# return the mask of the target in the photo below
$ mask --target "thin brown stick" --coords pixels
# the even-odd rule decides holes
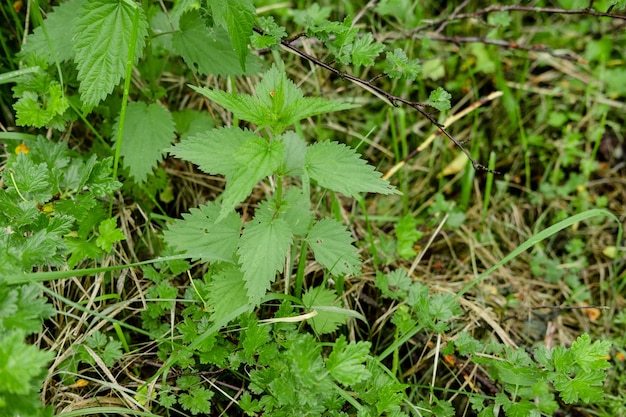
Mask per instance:
[[[461,150],[471,162],[474,168],[477,169],[491,172],[487,167],[477,161],[462,144],[448,132],[443,125],[437,122],[433,116],[424,109],[425,105],[421,103],[408,100],[402,97],[394,95],[381,88],[369,81],[365,80],[344,72],[316,58],[285,40],[281,40],[280,45],[286,50],[293,53],[310,62],[342,78],[352,82],[373,94],[394,107],[399,107],[399,103],[404,104],[414,109],[429,120],[430,122],[438,128],[440,132],[453,142],[455,146]],[[265,33],[259,28],[255,27],[254,31],[262,35]]]
[[[568,9],[545,7],[523,6],[511,5],[507,6],[495,5],[483,9],[468,13],[459,14],[452,16],[447,16],[443,18],[432,21],[413,30],[412,32],[416,33],[429,28],[442,25],[445,22],[449,22],[482,16],[489,13],[511,11],[539,13],[550,14],[581,15],[586,15],[598,17],[604,17],[621,20],[626,20],[626,15],[608,13],[587,9]]]

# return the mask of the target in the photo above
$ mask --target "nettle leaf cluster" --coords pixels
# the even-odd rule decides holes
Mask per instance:
[[[194,89],[232,112],[236,117],[253,123],[260,129],[256,132],[236,127],[213,129],[182,141],[170,149],[171,154],[195,163],[204,173],[225,175],[227,182],[219,203],[210,203],[193,211],[164,232],[165,241],[188,254],[191,258],[234,266],[242,273],[240,279],[231,279],[235,288],[243,282],[250,305],[257,305],[263,298],[278,273],[282,272],[289,252],[296,242],[302,242],[312,251],[316,261],[332,275],[357,274],[361,266],[350,234],[343,225],[332,219],[316,220],[311,209],[311,184],[350,196],[358,196],[361,192],[398,193],[350,147],[333,141],[324,141],[308,144],[296,131],[285,131],[286,127],[310,116],[353,107],[349,104],[317,98],[307,98],[276,65],[263,74],[263,80],[256,86],[254,95],[229,93],[203,88]],[[234,209],[249,196],[257,184],[268,177],[272,179],[268,198],[259,203],[252,220],[244,225]],[[223,305],[228,310],[238,307]],[[261,128],[267,128],[265,137]]]

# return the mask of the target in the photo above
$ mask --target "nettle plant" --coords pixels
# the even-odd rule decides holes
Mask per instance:
[[[211,130],[183,141],[171,148],[171,154],[194,163],[205,173],[225,175],[227,183],[219,203],[210,203],[193,211],[168,229],[164,235],[167,242],[194,258],[207,262],[221,262],[227,265],[236,265],[241,272],[241,278],[231,283],[242,291],[232,291],[243,294],[239,302],[255,306],[262,300],[278,272],[282,272],[293,246],[300,246],[300,250],[311,249],[317,262],[335,276],[359,273],[360,263],[352,238],[345,226],[333,219],[315,219],[310,198],[312,182],[323,189],[357,197],[364,192],[388,194],[398,193],[374,168],[365,162],[354,149],[334,141],[321,141],[309,144],[296,131],[285,131],[286,127],[311,116],[354,107],[350,104],[318,98],[306,98],[276,65],[264,74],[263,79],[256,87],[254,96],[246,94],[234,94],[203,88],[194,89],[232,112],[237,118],[254,123],[259,128],[256,132],[236,127],[230,127]],[[257,184],[270,177],[267,198],[259,203],[252,220],[242,227],[242,218],[234,209],[249,196]],[[223,305],[227,310],[238,305]]]

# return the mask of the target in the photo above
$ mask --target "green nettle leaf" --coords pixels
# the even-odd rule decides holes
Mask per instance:
[[[338,142],[325,141],[312,144],[307,151],[305,169],[309,176],[321,186],[346,195],[355,196],[362,192],[373,192],[383,194],[399,194],[399,192],[385,180],[381,179],[382,174],[374,170],[372,166],[367,164],[354,149]]]
[[[91,0],[84,3],[73,22],[72,29],[72,38],[80,85],[81,100],[88,107],[93,107],[111,93],[124,74],[132,32],[134,15],[137,7],[139,11],[139,22],[135,50],[135,64],[141,55],[148,31],[148,24],[142,8],[136,3],[114,0]]]
[[[191,162],[197,165],[199,169],[206,173],[213,175],[219,174],[227,176],[233,175],[240,164],[234,158],[239,148],[245,148],[244,143],[258,139],[256,135],[250,131],[241,129],[237,127],[227,127],[229,128],[213,129],[193,136],[175,145],[169,150],[171,154],[177,157]]]
[[[218,261],[235,262],[234,255],[238,243],[241,226],[241,218],[234,212],[230,212],[221,222],[216,221],[222,208],[217,204],[212,202],[195,209],[191,209],[189,214],[183,214],[183,220],[178,220],[164,231],[164,240],[170,245],[187,254],[193,259],[200,259],[204,262],[214,262]]]
[[[336,341],[332,352],[326,361],[326,367],[337,381],[345,385],[349,386],[369,378],[371,374],[364,364],[369,356],[371,343],[360,341],[356,343],[354,342],[347,343],[344,335],[341,335]]]
[[[129,169],[131,175],[137,182],[144,182],[156,164],[161,161],[166,147],[170,145],[175,138],[175,125],[170,112],[160,105],[155,103],[148,105],[143,102],[134,102],[127,105],[126,118],[122,134],[122,140],[120,152],[123,157],[124,166]],[[114,131],[118,132],[119,117],[114,125]]]
[[[76,16],[86,0],[71,0],[54,7],[52,12],[47,14],[47,17],[44,23],[48,36],[47,40],[41,26],[37,27],[27,38],[26,42],[23,46],[20,56],[24,58],[29,55],[40,58],[45,57],[50,64],[56,62],[60,63],[72,60],[74,56],[72,45],[72,33],[68,28],[68,23]]]
[[[375,42],[371,33],[366,33],[355,40],[351,50],[352,63],[356,66],[370,66],[374,64],[374,60],[386,47],[382,44]]]
[[[253,307],[247,295],[243,274],[239,268],[233,265],[225,267],[222,271],[211,277],[207,298],[207,302],[211,305],[212,311],[211,320],[215,322],[220,321],[241,307],[249,305],[251,311]]]
[[[341,301],[337,300],[337,296],[335,292],[329,289],[324,289],[322,286],[309,289],[302,297],[302,302],[308,311],[316,311],[318,314],[309,320],[310,325],[317,334],[324,334],[333,332],[341,325],[345,323],[348,316],[340,311]],[[339,307],[336,311],[332,311],[332,307]]]
[[[205,75],[239,76],[245,73],[240,64],[239,57],[233,49],[226,31],[220,27],[208,28],[197,10],[191,10],[183,14],[179,22],[179,30],[174,33],[172,39],[172,45],[176,53],[180,55],[188,66],[198,73]],[[247,73],[258,69],[257,62],[251,54],[247,54],[246,61]]]
[[[314,214],[311,210],[311,203],[309,195],[302,192],[302,190],[298,188],[292,188],[285,192],[284,198],[287,208],[281,216],[288,223],[293,234],[297,236],[302,236],[306,234],[313,219]]]
[[[306,98],[300,89],[290,80],[286,76],[284,72],[274,65],[264,75],[262,80],[255,89],[256,97],[245,94],[233,94],[218,90],[213,90],[191,86],[191,88],[230,111],[238,118],[254,123],[259,127],[270,127],[275,134],[281,134],[286,127],[294,124],[303,119],[316,115],[357,107],[357,105],[319,98]]]
[[[274,47],[280,43],[281,39],[287,36],[285,28],[276,24],[274,19],[271,15],[270,17],[259,17],[258,22],[259,26],[265,34],[261,35],[255,32],[254,31],[251,41],[253,47],[258,49]]]
[[[255,137],[248,140],[237,149],[236,153],[232,156],[238,164],[238,166],[234,173],[226,176],[227,184],[222,196],[222,208],[218,221],[222,219],[225,215],[229,213],[251,193],[255,185],[262,179],[272,174],[277,171],[283,158],[284,146],[282,142],[278,141],[268,141],[262,138]]]
[[[307,237],[307,240],[314,253],[316,261],[328,269],[330,273],[335,275],[356,274],[360,272],[360,260],[357,254],[356,248],[352,245],[353,239],[348,230],[340,223],[332,219],[327,218],[321,220],[313,225]]]
[[[450,102],[451,94],[439,86],[436,90],[432,91],[429,97],[428,104],[433,107],[441,111],[450,110],[451,106]]]
[[[421,71],[421,66],[418,59],[409,60],[404,51],[397,47],[392,53],[386,53],[386,64],[385,73],[391,78],[405,78],[409,80],[415,80]]]
[[[305,158],[307,149],[307,145],[304,139],[296,133],[292,131],[287,131],[277,140],[282,140],[285,146],[284,158],[280,173],[284,175],[298,176],[302,175],[305,162]]]
[[[238,251],[248,294],[251,303],[258,304],[276,277],[276,272],[282,272],[287,253],[292,241],[292,235],[289,225],[283,218],[272,218],[271,213],[262,212],[252,221],[245,226],[240,242]]]
[[[225,28],[228,32],[232,46],[236,51],[241,66],[245,71],[246,67],[246,59],[249,53],[248,48],[250,37],[253,33],[254,19],[256,11],[252,0],[214,0],[209,2],[216,23]]]

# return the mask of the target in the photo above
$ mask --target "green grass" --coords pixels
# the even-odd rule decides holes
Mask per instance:
[[[89,48],[71,48],[48,3],[32,13],[37,26],[53,15],[51,27],[28,38],[25,55],[18,55],[26,28],[25,15],[7,4],[0,7],[9,24],[0,29],[4,54],[0,61],[3,157],[0,202],[0,306],[0,349],[20,366],[12,368],[0,359],[0,401],[0,415],[242,415],[388,415],[400,416],[571,415],[624,416],[626,317],[623,312],[626,283],[622,226],[626,202],[624,147],[625,37],[618,18],[531,11],[478,13],[492,3],[464,5],[405,1],[321,2],[319,24],[356,16],[358,35],[341,47],[342,35],[350,39],[350,25],[318,29],[319,39],[301,37],[290,44],[343,72],[407,100],[424,104],[439,86],[451,94],[451,111],[422,107],[489,170],[479,170],[426,118],[408,105],[391,106],[362,86],[279,48],[248,50],[246,37],[236,36],[254,16],[241,0],[234,20],[225,19],[228,7],[210,9],[218,29],[209,29],[208,13],[170,9],[171,23],[156,5],[114,5],[103,0],[92,3],[97,10],[119,6],[119,21],[103,25],[103,33],[75,33],[73,39],[115,40],[112,33],[124,33],[130,41],[122,56],[111,49],[99,69]],[[262,17],[271,17],[291,35],[304,31],[302,10],[318,11],[310,0],[286,4],[259,0],[254,5],[267,34],[280,32]],[[399,48],[407,55],[406,71],[418,60],[422,71],[415,80],[376,76],[390,70],[383,52],[368,65],[368,48],[352,53],[370,33],[390,51]],[[624,15],[623,3],[594,1],[595,10]],[[401,196],[357,160],[357,154],[380,172]],[[560,7],[582,10],[588,3],[559,1]],[[46,55],[57,48],[66,59],[59,63]],[[108,84],[105,68],[120,76]],[[296,105],[297,87],[306,98]],[[253,72],[243,76],[242,62]]]

